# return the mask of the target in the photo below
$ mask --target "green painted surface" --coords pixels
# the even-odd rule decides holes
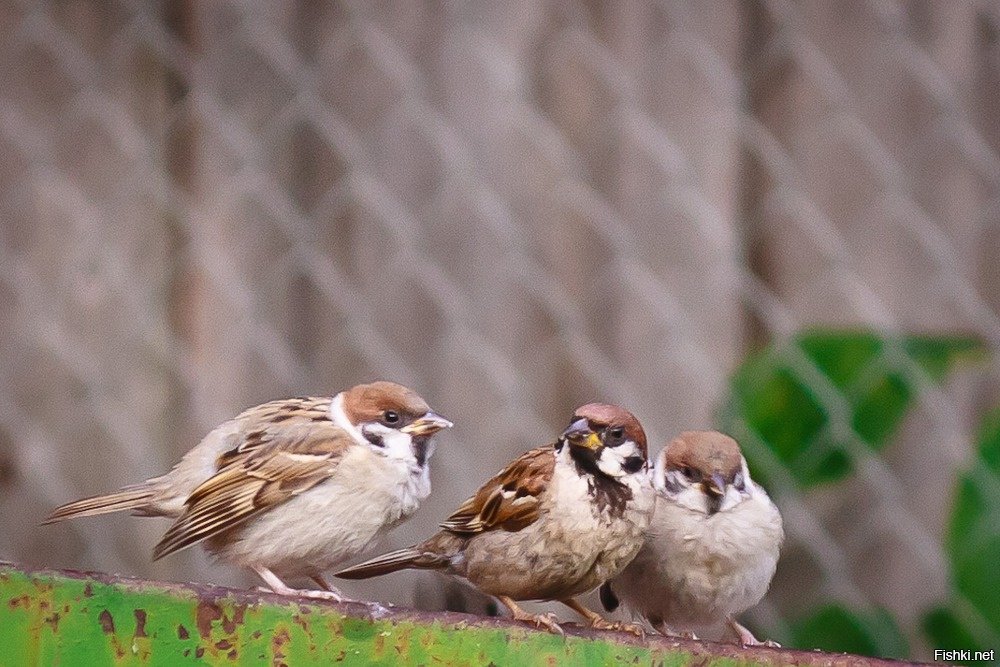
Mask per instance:
[[[656,639],[632,640],[622,635],[571,628],[566,638],[540,632],[500,619],[485,619],[455,614],[436,614],[379,609],[360,604],[302,604],[256,593],[209,587],[149,583],[97,575],[22,571],[0,563],[0,665],[183,665],[188,664],[291,665],[335,664],[356,665],[641,665],[727,667],[768,664],[831,664],[807,653],[761,649],[757,651]],[[865,658],[850,664],[871,664]]]

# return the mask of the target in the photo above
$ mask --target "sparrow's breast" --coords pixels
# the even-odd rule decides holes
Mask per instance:
[[[650,518],[653,502],[652,489],[643,484],[629,490],[632,495],[619,512],[596,502],[592,483],[569,466],[557,466],[544,500],[545,510],[539,520],[517,532],[494,531],[472,538],[466,548],[467,576],[476,586],[491,594],[509,596],[515,599],[554,599],[577,595],[595,588],[604,581],[620,572],[641,547]]]
[[[730,510],[710,517],[658,498],[648,539],[635,559],[612,584],[615,591],[628,605],[648,618],[657,616],[679,630],[689,626],[707,626],[750,608],[764,597],[774,573],[783,536],[780,516],[771,501],[762,492]]]

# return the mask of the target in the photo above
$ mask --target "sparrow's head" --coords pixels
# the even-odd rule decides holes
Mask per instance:
[[[392,382],[378,381],[373,383],[358,385],[342,394],[342,411],[351,428],[362,437],[376,453],[392,458],[415,461],[419,466],[423,466],[433,453],[432,436],[441,430],[452,426],[451,422],[432,411],[429,405],[413,390]]]
[[[570,456],[580,467],[588,472],[602,474],[609,477],[619,478],[647,469],[647,445],[645,433],[638,419],[624,408],[611,404],[591,403],[577,408],[568,427],[562,434],[556,446],[561,451],[564,446],[568,448]]]
[[[714,431],[688,431],[680,434],[665,447],[657,458],[654,477],[654,485],[658,492],[687,508],[711,515],[730,509],[749,497],[752,490],[746,463],[736,441],[727,435]]]

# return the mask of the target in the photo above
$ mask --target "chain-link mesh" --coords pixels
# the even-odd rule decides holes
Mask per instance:
[[[969,332],[1000,349],[1000,154],[1000,6],[989,2],[493,3],[21,2],[1,8],[0,177],[0,379],[0,556],[34,564],[114,570],[149,576],[247,583],[191,553],[151,565],[147,554],[163,525],[157,521],[89,520],[43,530],[35,524],[56,504],[159,474],[215,424],[252,404],[284,395],[331,392],[374,377],[410,383],[458,424],[441,442],[434,463],[435,495],[392,539],[398,545],[430,532],[438,520],[513,455],[556,434],[575,405],[598,398],[624,403],[642,417],[656,449],[679,430],[712,426],[732,374],[748,351],[812,326],[871,327],[890,332]],[[921,395],[892,445],[876,456],[853,437],[842,394],[804,357],[795,368],[855,447],[860,463],[851,479],[806,493],[781,474],[772,475],[789,538],[772,594],[754,613],[759,626],[775,629],[824,600],[891,609],[921,655],[919,620],[930,604],[951,594],[942,541],[957,471],[969,465],[977,420],[994,399],[997,362],[939,385],[889,350],[879,360],[904,368]],[[348,588],[348,592],[408,604],[441,605],[417,574]],[[743,445],[768,453],[747,429]]]

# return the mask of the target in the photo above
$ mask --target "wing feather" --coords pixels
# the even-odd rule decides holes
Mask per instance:
[[[317,418],[316,414],[326,412],[295,409],[289,416],[271,404],[266,404],[258,409],[268,408],[267,419],[247,419],[248,424],[238,445],[219,457],[217,473],[194,490],[186,501],[184,510],[153,551],[156,559],[188,547],[236,526],[262,512],[274,507],[328,479],[333,473],[346,450],[355,444],[350,435],[327,419]]]
[[[477,493],[462,504],[440,527],[458,535],[470,535],[496,529],[517,530],[531,524],[541,515],[541,497],[550,483],[555,468],[555,452],[553,447],[549,446],[527,451],[484,485]]]

